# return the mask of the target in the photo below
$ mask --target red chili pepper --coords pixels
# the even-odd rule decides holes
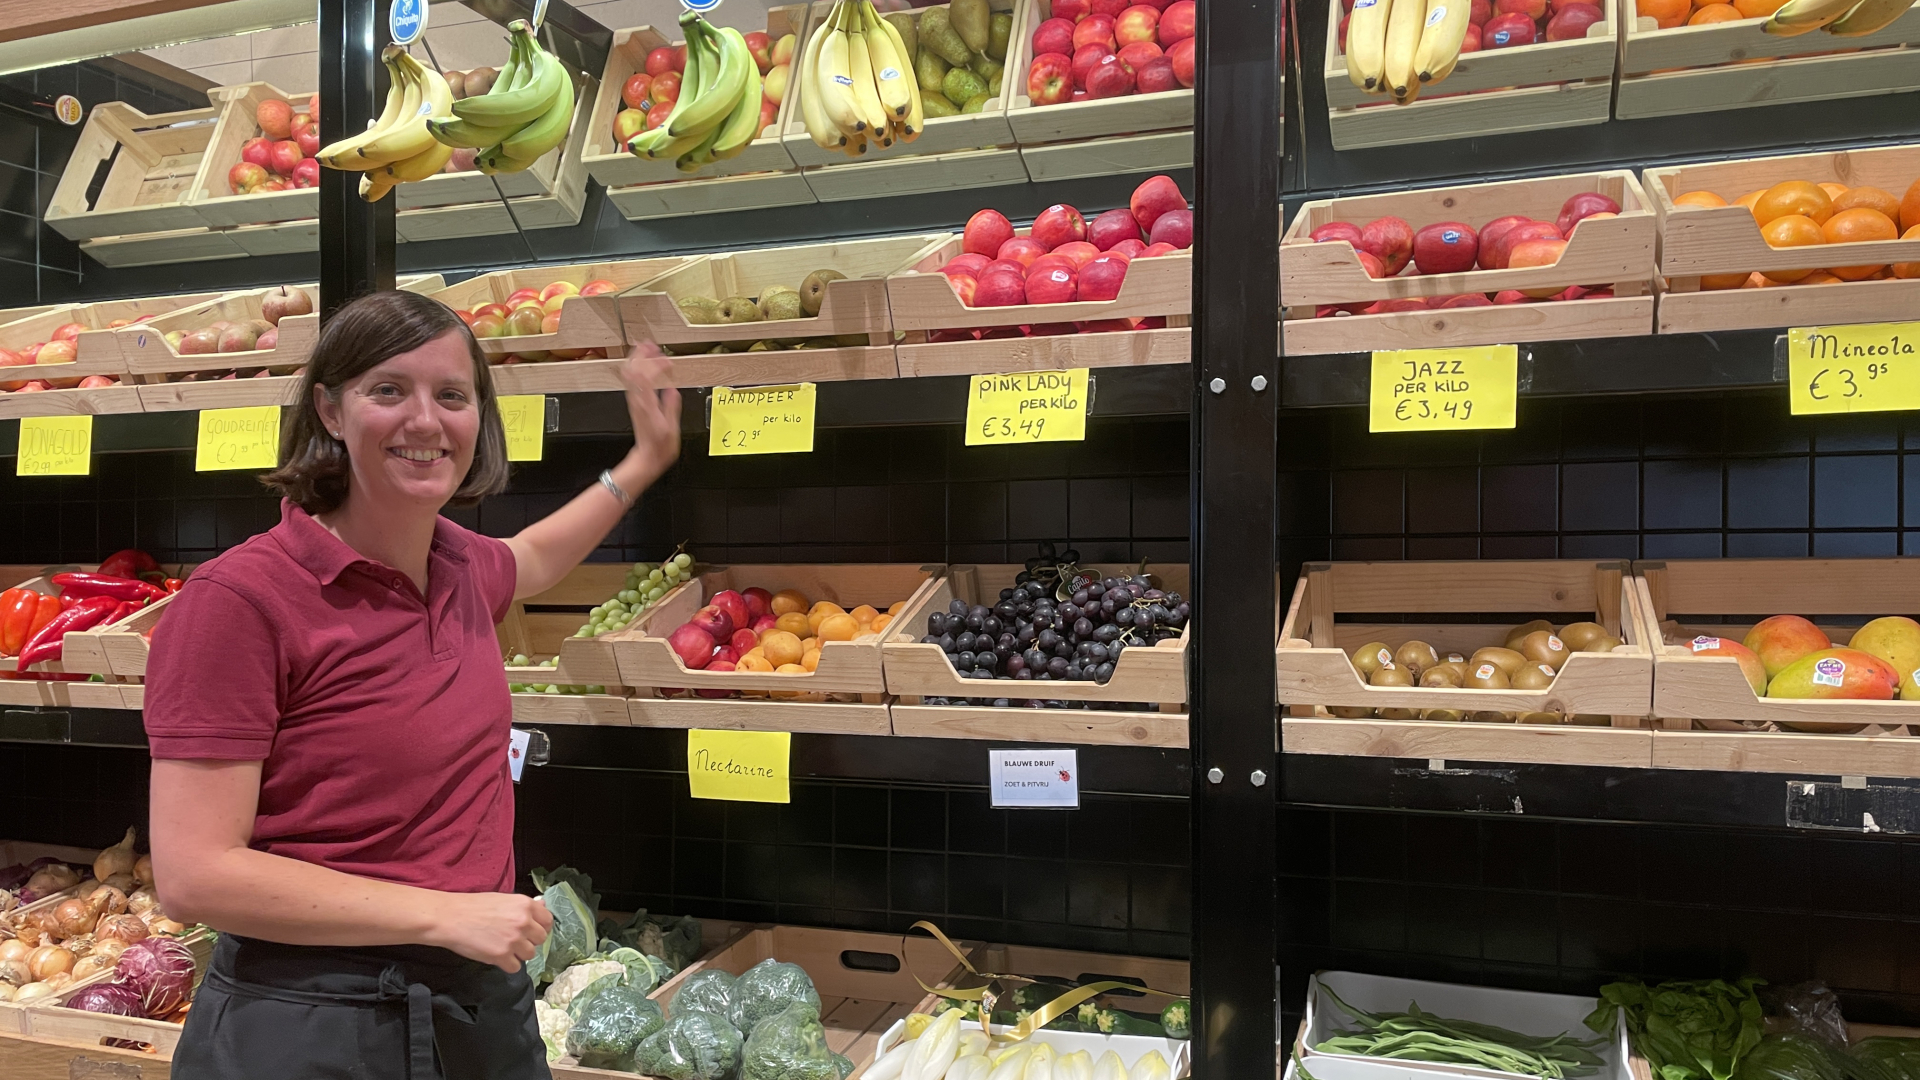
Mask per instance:
[[[159,565],[155,559],[145,552],[137,549],[124,549],[109,556],[101,562],[98,573],[111,576],[130,577],[139,577],[159,569]]]
[[[53,575],[52,582],[61,589],[63,595],[73,595],[82,599],[99,596],[111,597],[117,600],[128,600],[163,597],[168,594],[158,586],[135,578],[82,572],[67,572]]]
[[[24,645],[31,632],[31,624],[38,607],[39,595],[30,589],[15,588],[0,592],[0,655],[16,655]]]
[[[61,659],[65,633],[83,631],[97,625],[109,615],[121,601],[102,596],[84,599],[54,618],[26,644],[18,658],[17,667],[23,670],[35,663]]]
[[[59,602],[61,611],[69,610],[79,602],[78,596],[61,596]]]
[[[164,582],[164,589],[169,594],[178,592],[184,583],[183,579],[177,578],[166,578]]]
[[[136,608],[133,602],[121,600],[106,619],[102,620],[101,625],[111,625],[130,615]]]

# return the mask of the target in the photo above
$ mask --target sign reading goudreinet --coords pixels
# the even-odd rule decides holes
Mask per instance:
[[[196,450],[196,472],[241,469],[274,469],[278,464],[280,407],[275,405],[200,411]]]
[[[1792,328],[1788,335],[1790,410],[1795,415],[1920,409],[1920,322]]]

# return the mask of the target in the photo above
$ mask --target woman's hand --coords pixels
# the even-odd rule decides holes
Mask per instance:
[[[626,490],[635,494],[663,474],[678,456],[681,441],[680,420],[681,404],[679,392],[670,385],[672,370],[671,360],[652,342],[643,341],[636,344],[620,371],[635,438],[631,457],[644,474],[639,484]]]
[[[547,938],[553,918],[538,898],[507,893],[474,893],[470,894],[444,894],[433,944],[473,960],[491,964],[511,973],[518,972]]]

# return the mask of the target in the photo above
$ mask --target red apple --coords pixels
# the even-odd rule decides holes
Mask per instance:
[[[745,627],[751,622],[750,608],[744,596],[736,590],[720,590],[709,599],[710,605],[725,611],[735,629]]]
[[[963,306],[974,306],[978,281],[975,275],[956,270],[943,271],[955,294]]]
[[[1077,269],[1082,268],[1100,255],[1099,249],[1087,241],[1073,241],[1056,247],[1052,254],[1064,256],[1072,261]]]
[[[660,75],[669,71],[676,72],[683,70],[682,63],[674,47],[662,46],[650,50],[645,61],[645,72],[657,80]]]
[[[1161,13],[1158,9],[1141,4],[1136,4],[1121,11],[1115,21],[1114,32],[1117,43],[1122,46],[1135,42],[1151,43],[1156,40]]]
[[[1068,303],[1076,298],[1077,273],[1073,270],[1056,264],[1029,274],[1024,282],[1026,303],[1033,304]]]
[[[1428,306],[1424,298],[1398,298],[1378,301],[1363,310],[1363,314],[1384,314],[1419,311],[1426,310]]]
[[[1506,269],[1511,265],[1510,256],[1513,249],[1522,242],[1545,239],[1556,240],[1564,239],[1557,226],[1551,222],[1535,221],[1530,220],[1516,225],[1504,231],[1491,244],[1494,250],[1486,253],[1483,248],[1482,266],[1489,269]]]
[[[1032,49],[1035,56],[1049,53],[1058,53],[1070,56],[1074,49],[1073,35],[1074,25],[1070,20],[1056,16],[1044,21],[1036,28],[1032,38]]]
[[[1141,241],[1142,235],[1141,230],[1130,209],[1118,208],[1100,213],[1088,224],[1087,238],[1099,251],[1108,251],[1123,240]]]
[[[20,387],[20,392],[43,392],[54,389],[50,381],[37,379],[29,381]]]
[[[634,108],[627,108],[617,113],[612,126],[613,136],[617,145],[624,147],[629,140],[646,129],[647,114],[645,110]]]
[[[1428,274],[1459,273],[1469,271],[1474,267],[1478,246],[1477,236],[1471,227],[1462,222],[1444,222],[1425,226],[1416,232],[1413,243],[1413,260],[1419,273]]]
[[[1109,254],[1094,259],[1081,270],[1079,286],[1079,298],[1084,301],[1101,301],[1114,299],[1118,296],[1128,268],[1128,261],[1124,258]]]
[[[777,625],[777,617],[769,611],[756,617],[751,628],[756,634],[761,634],[768,630],[775,629]]]
[[[974,306],[984,307],[1021,305],[1026,302],[1024,275],[1010,270],[991,270],[981,278],[975,293]]]
[[[1508,257],[1508,266],[1514,268],[1552,266],[1557,262],[1568,244],[1562,239],[1524,239],[1513,244]],[[1566,287],[1557,285],[1519,290],[1531,297],[1544,299],[1553,297],[1563,292]]]
[[[997,270],[1007,270],[1020,274],[1024,279],[1029,269],[1029,263],[1011,259],[997,259],[981,271],[978,277],[983,277]]]
[[[1111,15],[1090,15],[1075,26],[1073,34],[1073,42],[1076,49],[1094,44],[1104,45],[1109,51],[1117,50],[1117,44],[1114,33],[1114,21]]]
[[[256,106],[256,122],[264,134],[270,139],[281,140],[290,138],[293,111],[289,102],[275,98],[262,101]]]
[[[1031,237],[1042,244],[1050,251],[1066,243],[1085,240],[1087,235],[1086,223],[1080,213],[1074,208],[1065,204],[1054,204],[1039,214],[1030,230]]]
[[[749,613],[755,621],[755,629],[761,629],[757,625],[758,620],[770,613],[773,596],[771,592],[758,586],[741,590],[741,594],[747,605]]]
[[[763,97],[756,131],[763,133],[776,121],[780,107],[779,103],[771,99]]]
[[[996,257],[1002,246],[1014,237],[1014,228],[1004,215],[994,209],[982,209],[971,216],[963,231],[963,252],[982,256],[989,259]]]
[[[1051,268],[1060,267],[1072,270],[1077,274],[1082,264],[1067,253],[1055,252],[1039,256],[1026,271],[1026,276],[1030,278]]]
[[[558,310],[543,313],[538,333],[549,334],[558,332],[561,321],[561,314]]]
[[[1477,28],[1482,26],[1493,17],[1492,0],[1471,0],[1469,21],[1471,25]]]
[[[665,104],[675,102],[682,84],[682,76],[678,71],[668,70],[654,76],[649,92],[655,104]]]
[[[647,130],[652,130],[663,124],[670,118],[673,107],[673,102],[658,102],[646,114],[647,118],[646,123]]]
[[[1496,15],[1514,13],[1524,14],[1531,20],[1538,21],[1546,19],[1547,10],[1547,0],[1493,0],[1493,10]]]
[[[1166,55],[1171,62],[1175,78],[1182,87],[1190,88],[1194,86],[1196,77],[1195,68],[1196,62],[1194,38],[1186,38],[1178,41],[1168,48]]]
[[[282,140],[272,144],[270,155],[270,164],[273,171],[282,177],[291,177],[294,168],[304,157],[297,142],[290,140]]]
[[[317,187],[320,181],[320,166],[317,160],[309,156],[299,161],[294,167],[291,175],[296,187],[301,188]]]
[[[1157,218],[1170,210],[1184,210],[1187,206],[1186,199],[1172,178],[1163,174],[1151,177],[1139,184],[1130,197],[1130,209],[1136,221],[1143,231],[1150,231]]]
[[[1062,52],[1046,52],[1035,56],[1028,74],[1027,91],[1031,103],[1036,106],[1058,104],[1070,100],[1076,83],[1072,57]]]
[[[1169,210],[1157,218],[1149,231],[1149,240],[1154,243],[1168,242],[1178,249],[1191,248],[1193,241],[1193,212],[1185,209]]]
[[[1160,46],[1150,41],[1137,41],[1123,44],[1116,55],[1131,69],[1137,74],[1148,63],[1163,56],[1163,51]]]
[[[1010,262],[1018,264],[1023,275],[1030,269],[1034,261],[1049,250],[1048,245],[1042,241],[1029,236],[1013,236],[1004,242],[995,254],[995,262]]]
[[[1379,258],[1368,251],[1356,251],[1356,256],[1363,269],[1370,278],[1379,279],[1387,276],[1384,265]]]
[[[1193,0],[1175,0],[1161,12],[1157,25],[1157,39],[1162,46],[1169,49],[1179,41],[1195,38],[1196,28],[1196,5]]]
[[[595,279],[584,284],[579,292],[581,296],[594,296],[619,291],[619,286],[613,282],[605,279]]]
[[[764,75],[771,67],[773,63],[771,55],[772,39],[768,34],[762,31],[751,31],[743,35],[749,51],[755,60],[761,74]]]
[[[1136,258],[1143,258],[1158,257],[1174,253],[1180,250],[1169,243],[1161,242],[1149,244]]]
[[[1534,21],[1523,13],[1512,12],[1496,15],[1482,27],[1482,44],[1484,49],[1493,49],[1531,44],[1537,40],[1537,27]]]
[[[1362,240],[1358,246],[1381,259],[1386,277],[1399,274],[1411,257],[1414,229],[1403,219],[1389,215],[1369,223],[1362,228]]]
[[[493,338],[506,336],[506,324],[503,316],[491,313],[477,315],[469,328],[477,339]]]
[[[322,145],[317,127],[310,125],[295,132],[294,139],[302,154],[307,157],[314,157]]]
[[[271,169],[273,141],[263,137],[254,137],[243,142],[241,156],[242,160],[259,166],[264,169]]]
[[[953,258],[942,268],[942,272],[960,271],[976,277],[993,261],[989,256],[973,252],[966,252]]]
[[[642,70],[629,77],[622,87],[622,100],[628,109],[643,109],[649,100],[649,93],[653,76]]]
[[[668,637],[668,643],[685,667],[692,669],[703,669],[711,659],[716,645],[712,635],[694,622],[688,622],[675,629]]]
[[[1460,50],[1462,54],[1482,51],[1482,36],[1481,27],[1477,25],[1469,25],[1464,33]]]
[[[81,388],[96,388],[114,385],[115,381],[113,377],[102,375],[90,375],[80,380],[77,385]]]
[[[1179,89],[1180,85],[1175,73],[1171,59],[1163,55],[1153,58],[1136,69],[1136,90],[1143,94],[1164,92]]]
[[[244,194],[252,192],[267,181],[268,173],[261,165],[244,161],[234,165],[228,172],[228,183],[233,194]]]
[[[1619,214],[1620,205],[1612,198],[1597,192],[1582,192],[1570,197],[1563,205],[1555,223],[1564,237],[1570,237],[1576,224],[1587,217],[1598,213]],[[1576,5],[1565,10],[1570,13],[1586,6]]]
[[[1070,100],[1079,100],[1086,95],[1086,82],[1093,69],[1106,57],[1114,55],[1113,49],[1103,44],[1090,44],[1079,47],[1074,53],[1071,65],[1071,70],[1076,91]]]
[[[1325,224],[1313,230],[1309,236],[1315,243],[1344,240],[1358,248],[1361,240],[1361,230],[1350,222],[1339,221]]]
[[[1090,5],[1089,0],[1056,0],[1051,6],[1051,17],[1063,19],[1075,24],[1090,13]]]
[[[724,608],[711,603],[698,609],[688,623],[702,630],[717,643],[730,637],[735,627],[730,613]]]
[[[1107,250],[1104,254],[1122,257],[1129,260],[1139,257],[1143,257],[1149,248],[1143,239],[1128,239],[1120,242]]]
[[[1103,15],[1115,18],[1131,4],[1132,0],[1089,0],[1090,15]]]
[[[1509,215],[1491,221],[1479,230],[1479,264],[1482,269],[1499,269],[1489,261],[1495,250],[1495,245],[1510,229],[1533,220],[1523,215]]]
[[[1447,298],[1442,302],[1429,304],[1433,308],[1449,308],[1489,306],[1493,303],[1484,293],[1468,293]]]
[[[1546,41],[1580,40],[1587,37],[1589,27],[1602,22],[1606,19],[1599,8],[1585,4],[1573,4],[1557,12],[1547,24]]]

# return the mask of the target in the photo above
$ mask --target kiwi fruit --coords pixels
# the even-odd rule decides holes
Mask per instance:
[[[1558,635],[1570,651],[1578,651],[1589,641],[1595,637],[1608,635],[1606,629],[1598,623],[1584,621],[1567,624]]]
[[[1409,668],[1414,676],[1438,664],[1439,659],[1434,648],[1424,641],[1414,640],[1404,643],[1394,654],[1394,662],[1400,666]]]
[[[1561,723],[1561,713],[1545,711],[1519,713],[1518,722],[1522,724],[1543,724],[1556,725]]]
[[[1504,642],[1505,647],[1509,649],[1516,649],[1518,642],[1529,634],[1541,630],[1552,631],[1552,624],[1546,620],[1536,619],[1516,627],[1509,631]]]
[[[1369,685],[1376,686],[1410,687],[1414,686],[1414,681],[1409,669],[1389,663],[1383,663],[1368,677]]]
[[[1463,685],[1468,669],[1465,659],[1454,661],[1447,661],[1429,670],[1450,670],[1457,680],[1453,685]]]
[[[1504,713],[1493,711],[1477,711],[1470,714],[1468,718],[1471,722],[1490,723],[1515,723],[1515,714]]]
[[[1410,721],[1419,719],[1419,710],[1404,708],[1383,708],[1379,710],[1379,718],[1387,720]]]
[[[1527,658],[1520,652],[1509,648],[1487,647],[1476,651],[1469,660],[1469,668],[1476,668],[1485,663],[1491,662],[1509,676],[1527,662]]]
[[[1418,685],[1427,688],[1460,688],[1463,684],[1464,678],[1459,669],[1443,664],[1425,670],[1419,675]]]
[[[845,275],[831,269],[821,269],[811,273],[803,280],[799,290],[802,309],[807,317],[817,317],[827,296],[828,284],[833,281],[845,279]]]
[[[1529,634],[1520,642],[1518,650],[1530,661],[1547,665],[1557,670],[1569,655],[1569,651],[1563,640],[1547,630],[1540,630]]]
[[[1352,719],[1367,719],[1373,717],[1375,710],[1369,707],[1343,706],[1330,706],[1329,710],[1334,717]]]
[[[1624,643],[1619,638],[1606,633],[1600,636],[1594,637],[1574,651],[1594,653],[1607,653]]]
[[[1421,712],[1421,720],[1440,722],[1460,722],[1465,718],[1465,714],[1459,710],[1447,709],[1431,709]]]
[[[1353,654],[1351,661],[1363,680],[1369,679],[1374,671],[1384,664],[1392,664],[1393,653],[1384,642],[1375,641],[1362,645]]]
[[[1555,678],[1555,670],[1546,664],[1528,664],[1523,666],[1510,676],[1510,685],[1512,689],[1533,691],[1544,690],[1551,686]]]
[[[1464,685],[1472,689],[1491,689],[1502,690],[1510,688],[1510,680],[1506,670],[1491,661],[1477,661],[1466,677]]]

